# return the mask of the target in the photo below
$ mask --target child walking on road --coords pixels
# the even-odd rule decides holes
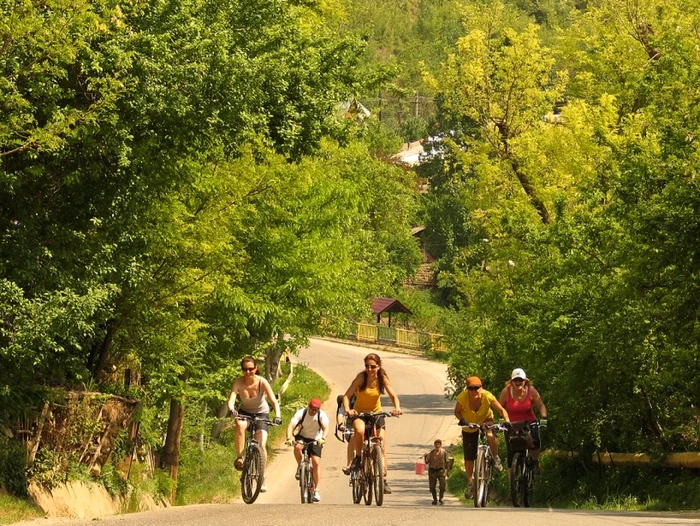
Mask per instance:
[[[446,473],[450,470],[451,466],[450,459],[446,451],[442,447],[442,441],[438,438],[434,443],[435,448],[425,455],[424,459],[429,471],[429,485],[430,491],[433,497],[432,505],[437,505],[439,500],[440,506],[444,504],[443,499],[446,486]],[[439,499],[437,493],[437,484],[438,480],[440,484],[439,489]]]

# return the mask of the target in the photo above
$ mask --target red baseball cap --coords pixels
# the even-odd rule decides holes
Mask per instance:
[[[320,409],[322,404],[322,403],[319,399],[315,398],[312,398],[309,403],[309,407],[316,409]]]

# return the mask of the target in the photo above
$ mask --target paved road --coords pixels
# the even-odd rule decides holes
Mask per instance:
[[[383,507],[350,504],[351,494],[347,477],[339,470],[345,461],[345,446],[331,437],[323,453],[322,502],[314,505],[299,505],[298,486],[294,478],[295,463],[290,449],[282,446],[269,468],[269,491],[261,496],[254,505],[248,506],[239,501],[230,504],[189,506],[101,519],[102,523],[116,523],[126,526],[230,525],[240,523],[267,525],[343,524],[356,519],[360,513],[372,524],[401,525],[452,524],[478,521],[487,524],[530,524],[588,526],[593,524],[638,525],[680,525],[700,524],[700,515],[533,509],[519,511],[509,507],[477,509],[461,505],[455,498],[447,497],[445,506],[433,507],[427,488],[427,477],[415,475],[415,462],[438,436],[448,442],[457,438],[459,432],[452,415],[453,403],[443,397],[446,380],[446,366],[415,357],[381,352],[380,356],[400,398],[405,415],[387,420],[389,477],[394,493],[386,496]],[[326,407],[329,413],[335,414],[335,395],[344,392],[354,376],[363,366],[363,358],[370,350],[322,340],[313,340],[310,347],[302,352],[298,361],[307,364],[322,375],[331,385],[332,393]],[[37,526],[58,524],[88,526],[94,521],[40,519],[21,524]],[[388,398],[384,405],[391,407]]]

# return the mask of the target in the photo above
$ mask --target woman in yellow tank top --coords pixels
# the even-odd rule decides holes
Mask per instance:
[[[360,457],[363,445],[365,429],[365,421],[357,417],[358,413],[383,412],[380,395],[385,393],[389,396],[394,406],[392,414],[396,416],[402,414],[399,398],[394,391],[387,374],[381,366],[381,360],[377,354],[371,353],[364,358],[365,370],[358,374],[346,392],[343,398],[343,406],[346,414],[352,422],[354,430],[352,442],[355,453],[355,458],[350,466],[343,468],[344,474],[349,474],[353,464],[359,465]],[[386,454],[386,433],[384,417],[380,417],[377,423],[383,443],[385,478],[387,469]],[[354,394],[356,398],[353,408],[350,408],[350,399]],[[391,493],[389,486],[385,483],[385,493]]]

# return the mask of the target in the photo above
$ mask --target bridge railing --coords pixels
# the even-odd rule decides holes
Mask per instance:
[[[448,350],[442,334],[396,328],[373,324],[361,323],[357,323],[355,332],[353,336],[357,341],[402,347],[426,351],[439,352],[447,352]]]

